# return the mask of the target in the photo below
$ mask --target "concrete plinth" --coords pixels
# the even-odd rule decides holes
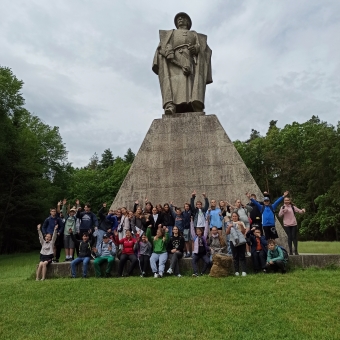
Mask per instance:
[[[248,191],[256,194],[260,200],[263,196],[254,179],[220,123],[216,115],[205,115],[205,113],[187,113],[171,115],[163,115],[162,119],[155,119],[152,124],[118,193],[111,207],[115,209],[124,206],[131,209],[138,198],[142,203],[146,197],[154,204],[163,204],[172,201],[179,206],[183,206],[185,202],[189,202],[193,190],[197,191],[197,199],[202,200],[201,193],[206,193],[209,199],[226,200],[233,204],[237,198],[244,202],[248,200],[244,194]],[[280,240],[280,244],[287,247],[287,237],[278,220],[276,224]]]

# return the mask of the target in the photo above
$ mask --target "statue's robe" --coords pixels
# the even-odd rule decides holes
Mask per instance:
[[[153,72],[159,76],[159,79],[163,102],[163,109],[169,103],[176,105],[176,112],[203,111],[205,94],[206,84],[212,83],[211,60],[212,51],[207,44],[207,36],[202,34],[198,34],[194,31],[178,30],[160,30],[160,42],[155,53],[152,68]],[[195,56],[190,55],[188,48],[189,45],[196,46],[197,52]],[[190,75],[186,76],[183,72],[181,66],[190,69]]]

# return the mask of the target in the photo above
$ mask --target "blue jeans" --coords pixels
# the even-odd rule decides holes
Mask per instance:
[[[168,229],[169,237],[173,236],[172,235],[173,226],[166,226]]]
[[[162,275],[163,275],[164,270],[165,268],[165,264],[168,258],[168,253],[166,252],[164,253],[159,254],[155,253],[152,253],[150,260],[150,262],[151,268],[153,273],[157,273],[157,272]],[[159,263],[158,269],[157,266],[157,260]]]
[[[100,229],[97,230],[97,235],[96,248],[98,249],[101,242],[102,242],[103,238],[103,236],[106,232]]]
[[[83,277],[85,277],[87,276],[88,264],[90,261],[90,257],[79,257],[77,258],[71,262],[71,265],[72,277],[76,277],[76,266],[81,262],[83,262]]]

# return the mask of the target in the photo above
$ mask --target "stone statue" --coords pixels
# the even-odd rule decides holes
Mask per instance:
[[[196,32],[190,29],[192,25],[191,18],[185,13],[181,12],[176,15],[174,19],[175,25],[177,29],[169,30],[160,30],[160,41],[155,54],[152,67],[153,72],[158,75],[160,84],[165,114],[169,114],[189,112],[202,112],[204,109],[204,103],[206,84],[212,83],[211,60],[212,51],[207,44],[207,36]]]

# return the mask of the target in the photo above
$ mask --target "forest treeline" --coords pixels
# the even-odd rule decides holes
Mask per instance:
[[[111,202],[117,193],[134,159],[134,154],[129,148],[123,157],[114,157],[113,152],[107,147],[100,156],[94,154],[87,165],[81,168],[76,168],[67,160],[67,149],[61,138],[58,127],[45,124],[42,120],[25,109],[25,102],[22,92],[23,81],[16,78],[10,68],[0,67],[0,254],[27,251],[37,246],[36,225],[44,220],[49,214],[49,209],[64,197],[73,203],[77,197],[81,202],[90,201],[95,213],[103,202]],[[285,190],[289,190],[296,205],[307,209],[307,213],[301,217],[300,235],[306,239],[323,239],[330,240],[339,239],[340,225],[340,124],[336,127],[321,121],[313,115],[310,120],[302,124],[294,122],[281,129],[276,126],[276,121],[270,121],[268,132],[263,136],[253,129],[248,141],[235,141],[235,146],[261,189],[269,191],[272,197],[277,197]]]

